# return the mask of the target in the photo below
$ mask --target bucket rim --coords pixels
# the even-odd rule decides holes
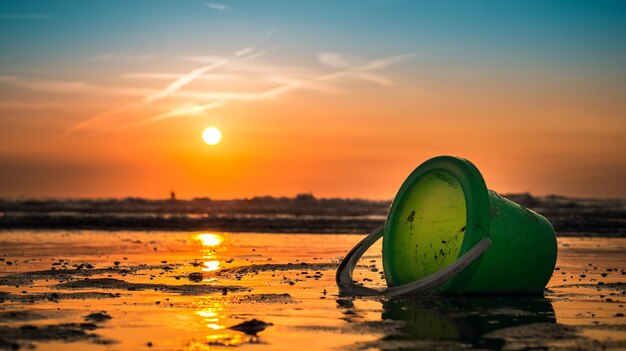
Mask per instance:
[[[402,184],[395,197],[389,210],[384,229],[382,246],[383,264],[391,259],[392,252],[385,252],[385,247],[393,234],[390,227],[398,214],[398,209],[404,198],[420,178],[430,172],[443,170],[447,172],[457,180],[462,189],[465,198],[466,210],[466,229],[457,259],[464,254],[485,237],[489,237],[490,217],[490,208],[488,190],[482,175],[476,166],[468,160],[454,156],[437,156],[424,162],[414,169]],[[398,282],[392,271],[385,268],[385,277],[389,286],[395,286],[403,283]]]

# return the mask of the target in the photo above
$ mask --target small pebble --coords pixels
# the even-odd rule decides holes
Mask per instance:
[[[86,320],[97,322],[101,322],[112,319],[112,317],[104,312],[95,312],[97,313],[92,313],[84,317],[85,321]]]
[[[203,279],[203,274],[200,272],[193,272],[188,275],[189,280],[193,281],[194,282],[201,282]]]

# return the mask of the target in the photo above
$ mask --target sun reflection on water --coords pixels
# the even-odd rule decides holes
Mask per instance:
[[[220,267],[220,262],[217,260],[214,260],[210,261],[206,261],[204,262],[204,266],[202,269],[202,271],[207,272],[215,271],[219,269]]]
[[[210,330],[203,340],[194,340],[183,349],[188,351],[213,350],[217,347],[230,347],[239,345],[244,343],[251,342],[251,338],[248,338],[240,333],[229,332],[221,321],[226,317],[223,312],[224,306],[224,302],[219,300],[207,299],[201,298],[200,303],[204,306],[199,310],[194,313],[201,317],[206,325]]]
[[[225,250],[223,243],[225,239],[223,235],[212,233],[202,233],[194,235],[194,239],[198,241],[202,247],[202,259],[203,263],[202,272],[209,272],[219,270],[221,263],[217,253]],[[224,307],[222,301],[214,300],[214,301],[202,299],[201,303],[203,307],[194,313],[203,318],[207,328],[214,332],[226,329],[220,322],[224,317],[222,311]],[[240,336],[222,332],[219,334],[213,334],[207,335],[205,343],[194,343],[189,345],[191,349],[205,349],[199,345],[212,346],[232,346],[240,344],[244,341]],[[203,279],[205,281],[212,279]]]
[[[210,247],[215,247],[220,245],[224,240],[224,239],[221,235],[217,234],[209,233],[201,233],[203,234],[198,234],[194,237],[201,242],[203,246]]]
[[[213,233],[201,233],[194,236],[195,240],[199,241],[203,248],[202,257],[203,261],[203,265],[202,272],[209,272],[218,270],[220,267],[220,262],[217,255],[217,252],[221,245],[224,241],[224,237],[222,235]]]
[[[190,344],[183,348],[184,351],[198,351],[223,350],[225,349],[221,347],[231,347],[240,345],[246,342],[251,342],[250,338],[245,338],[241,335],[235,334],[221,333],[223,334],[216,334],[207,336],[204,341],[194,341],[190,343]]]
[[[208,308],[206,309],[200,310],[196,312],[196,314],[204,318],[205,322],[207,323],[207,327],[213,330],[217,330],[222,329],[225,327],[219,324],[220,316],[218,312],[219,309]]]

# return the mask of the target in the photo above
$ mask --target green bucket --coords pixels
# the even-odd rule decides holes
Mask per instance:
[[[430,292],[446,294],[497,293],[541,293],[551,277],[556,262],[557,248],[555,232],[550,223],[542,216],[507,199],[488,189],[481,174],[471,162],[457,157],[441,156],[428,160],[415,169],[404,182],[394,199],[384,226],[376,230],[354,247],[341,263],[336,278],[341,293],[355,295],[371,295],[382,294],[392,296]],[[355,283],[352,278],[352,272],[360,256],[381,236],[383,237],[383,266],[388,288],[382,291],[371,289]]]

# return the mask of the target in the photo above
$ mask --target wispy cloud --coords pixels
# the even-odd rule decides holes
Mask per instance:
[[[282,76],[270,75],[265,77],[267,81],[283,86],[293,84],[297,84],[298,88],[308,90],[314,91],[326,94],[338,94],[342,91],[337,87],[331,84],[318,81],[296,79],[288,77]]]
[[[365,81],[383,86],[388,86],[393,84],[393,81],[381,75],[374,74],[365,72],[355,72],[350,75],[352,79]]]
[[[367,61],[362,64],[353,66],[327,73],[319,74],[312,77],[301,79],[294,79],[283,77],[278,78],[270,76],[279,84],[271,89],[258,92],[211,92],[183,91],[176,93],[176,96],[189,99],[207,100],[219,103],[215,106],[211,104],[211,108],[222,107],[229,103],[237,101],[257,101],[270,99],[297,89],[307,89],[322,90],[320,82],[338,80],[344,78],[358,78],[384,85],[391,84],[391,81],[383,77],[373,75],[370,71],[380,70],[394,64],[414,57],[414,54],[402,54],[383,58],[377,60]],[[184,109],[172,114],[164,113],[168,118],[189,115],[187,113],[192,113],[193,110]],[[186,113],[179,113],[184,110]]]
[[[257,50],[255,46],[248,46],[234,52],[231,57],[215,56],[182,56],[183,60],[201,65],[185,73],[139,72],[123,74],[122,78],[157,82],[168,79],[169,83],[161,89],[136,89],[128,88],[122,91],[126,93],[143,94],[140,101],[101,113],[76,125],[66,132],[66,136],[78,131],[86,131],[100,133],[140,126],[174,118],[205,116],[207,112],[228,106],[241,101],[261,101],[274,99],[291,92],[304,89],[326,93],[338,93],[341,81],[355,80],[385,86],[391,85],[393,81],[381,73],[382,70],[400,62],[413,58],[414,54],[399,54],[371,60],[329,52],[317,54],[317,59],[327,67],[326,71],[302,66],[288,66],[256,62],[248,58],[264,51]],[[88,87],[78,82],[68,82],[64,85],[54,85],[44,86],[30,82],[30,88],[63,89],[78,90],[87,88],[95,91],[96,87]],[[232,81],[238,83],[233,86],[261,87],[256,90],[230,90],[234,84],[225,84],[220,81]],[[12,77],[7,76],[7,84],[16,84]],[[190,90],[189,85],[195,82],[194,88]]]
[[[170,81],[179,79],[183,74],[179,73],[170,73],[148,72],[136,72],[132,73],[127,73],[120,76],[125,79],[144,80],[170,80]],[[240,78],[241,76],[233,74],[205,74],[207,73],[201,75],[196,78],[197,80],[214,81],[221,81],[232,80]]]
[[[20,111],[41,110],[73,110],[80,106],[81,108],[90,107],[96,107],[101,105],[99,104],[88,103],[80,102],[74,102],[71,104],[61,102],[53,101],[46,102],[44,101],[38,101],[34,102],[30,101],[0,101],[0,110],[16,110]]]
[[[81,121],[65,131],[61,136],[62,139],[76,132],[84,130],[89,130],[95,133],[101,133],[109,131],[121,125],[128,125],[127,116],[131,116],[138,108],[146,108],[142,102],[138,102],[126,105],[112,109],[107,110],[88,119]]]
[[[193,70],[187,74],[183,75],[176,80],[169,84],[166,88],[159,92],[148,96],[143,100],[146,102],[151,102],[168,96],[177,91],[184,86],[190,83],[204,74],[208,72],[216,69],[226,64],[229,61],[221,60],[205,66]]]
[[[329,52],[325,52],[323,53],[319,53],[318,56],[318,60],[323,63],[331,67],[335,68],[339,68],[346,67],[350,66],[350,63],[345,60],[345,58],[340,55],[336,53]]]
[[[415,57],[415,54],[404,54],[391,56],[384,58],[367,62],[353,63],[346,58],[336,53],[327,53],[318,55],[318,59],[333,67],[345,67],[345,69],[337,71],[321,77],[320,80],[324,80],[342,78],[347,78],[367,81],[381,85],[391,85],[393,82],[389,79],[385,77],[371,73],[371,71],[379,70],[390,66],[396,63]]]
[[[0,82],[11,82],[19,79],[19,77],[18,76],[14,76],[0,75]]]
[[[263,56],[266,55],[269,50],[261,50],[263,51],[258,51],[244,57],[244,60],[254,60]]]
[[[76,81],[41,80],[16,76],[0,76],[0,83],[8,84],[20,88],[28,90],[60,94],[115,95],[138,96],[144,96],[147,94],[156,92],[153,89],[120,87],[113,87],[94,85],[86,82]]]
[[[130,104],[106,111],[89,119],[82,121],[66,131],[61,137],[63,138],[82,130],[88,130],[95,134],[100,134],[123,130],[149,124],[176,117],[180,117],[199,116],[201,113],[224,106],[222,102],[215,102],[199,105],[192,103],[188,103],[165,112],[147,118],[141,119],[128,120],[128,116],[147,113],[146,108],[151,107],[140,102]]]
[[[217,101],[205,104],[199,105],[193,103],[188,105],[175,108],[169,111],[155,116],[141,121],[134,124],[130,126],[136,126],[155,122],[175,117],[188,116],[193,116],[211,110],[224,106],[226,102],[224,101]]]
[[[185,61],[203,64],[208,64],[223,60],[229,60],[228,64],[220,67],[220,71],[243,75],[259,76],[272,74],[279,75],[304,77],[313,75],[317,72],[311,68],[300,66],[279,65],[256,62],[248,57],[236,59],[217,56],[208,56],[195,55],[191,56],[181,56],[180,58]]]
[[[25,20],[42,19],[46,19],[54,17],[50,14],[34,13],[14,13],[12,14],[0,14],[0,19],[9,20]]]
[[[32,90],[56,93],[74,93],[78,92],[82,93],[89,92],[95,89],[101,90],[87,83],[78,81],[59,81],[37,80],[32,80],[20,79],[18,80],[11,81],[12,84],[20,87]]]
[[[232,12],[233,10],[232,8],[226,5],[219,3],[205,3],[205,6],[213,10],[222,11]]]
[[[254,52],[255,48],[253,47],[248,47],[244,48],[235,52],[235,56],[238,57],[242,57],[250,54]]]
[[[318,53],[318,60],[322,63],[333,68],[346,68],[356,66],[364,62],[353,57],[349,57],[336,53],[330,52]],[[389,79],[383,76],[372,73],[359,71],[349,70],[352,72],[347,72],[346,76],[351,79],[360,80],[384,86],[391,85],[393,82]]]

